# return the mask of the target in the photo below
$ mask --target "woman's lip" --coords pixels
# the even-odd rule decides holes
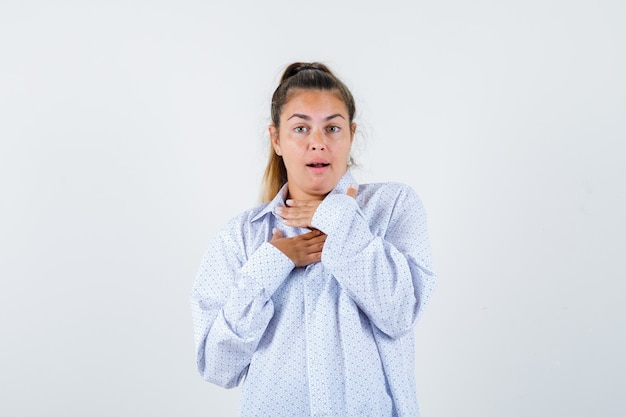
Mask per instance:
[[[307,168],[311,171],[316,174],[320,174],[326,171],[328,168],[330,164],[306,164]]]

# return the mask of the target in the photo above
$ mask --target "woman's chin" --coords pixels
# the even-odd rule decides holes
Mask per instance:
[[[290,189],[290,195],[292,195],[297,199],[294,195],[300,195],[300,199],[317,199],[321,200],[332,191],[337,184],[338,180],[336,181],[329,181],[327,178],[323,181],[309,181],[305,184],[300,183],[298,189]],[[295,184],[292,180],[289,184]]]

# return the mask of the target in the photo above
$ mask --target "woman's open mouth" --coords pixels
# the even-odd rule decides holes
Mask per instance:
[[[323,162],[313,162],[306,164],[306,165],[309,171],[310,172],[314,175],[324,175],[330,165],[329,163]]]

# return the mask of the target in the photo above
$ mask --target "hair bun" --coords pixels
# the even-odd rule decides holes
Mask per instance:
[[[332,74],[330,70],[323,64],[317,62],[309,63],[295,62],[297,63],[293,63],[286,68],[281,79],[281,83],[290,78],[301,72],[309,70],[316,70],[331,74]]]

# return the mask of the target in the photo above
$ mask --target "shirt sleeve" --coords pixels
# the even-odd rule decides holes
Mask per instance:
[[[191,302],[198,370],[204,379],[226,388],[231,388],[238,385],[247,371],[252,356],[274,312],[274,308],[271,297],[294,267],[293,262],[269,242],[262,243],[246,260],[243,237],[222,231],[211,243],[202,260],[191,294]]]
[[[330,194],[318,207],[312,221],[312,226],[326,233],[327,237],[322,254],[322,263],[377,328],[392,338],[401,337],[412,329],[434,287],[435,277],[433,271],[424,208],[417,194],[409,187],[402,187],[395,200],[387,202],[393,208],[390,216],[374,220],[389,223],[385,225],[375,225],[379,235],[373,234],[366,218],[354,198],[341,194]]]

